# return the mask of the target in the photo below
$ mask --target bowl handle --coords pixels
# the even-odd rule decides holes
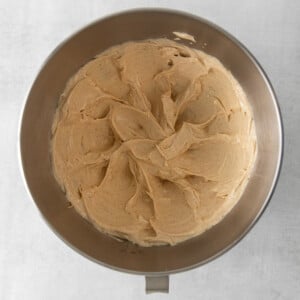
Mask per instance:
[[[169,292],[169,276],[167,275],[163,276],[145,276],[145,281],[146,285],[145,286],[145,290],[147,294],[152,293],[158,292],[167,293]]]

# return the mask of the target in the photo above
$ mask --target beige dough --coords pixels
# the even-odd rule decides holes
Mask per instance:
[[[52,158],[55,177],[75,209],[101,231],[120,238],[124,238],[143,246],[166,244],[173,245],[200,234],[221,220],[238,201],[247,181],[255,159],[256,140],[252,114],[242,89],[233,77],[218,60],[202,52],[166,39],[158,39],[127,43],[111,48],[86,64],[70,80],[63,94],[53,123]]]

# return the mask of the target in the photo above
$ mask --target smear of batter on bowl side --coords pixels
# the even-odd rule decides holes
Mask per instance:
[[[255,160],[256,135],[251,111],[240,85],[218,60],[202,52],[167,39],[158,39],[127,43],[113,47],[102,53],[82,67],[69,81],[62,95],[53,124],[53,136],[51,140],[53,168],[56,179],[77,212],[90,221],[97,228],[103,232],[129,240],[142,246],[169,244],[174,245],[202,233],[221,220],[236,204],[243,191]]]
[[[196,41],[193,35],[191,35],[187,33],[174,31],[173,33],[179,40],[182,39],[187,40],[191,42],[195,43]]]

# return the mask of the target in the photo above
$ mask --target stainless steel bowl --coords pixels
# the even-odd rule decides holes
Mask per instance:
[[[20,126],[20,152],[22,169],[30,193],[45,220],[59,237],[79,253],[96,262],[116,270],[145,275],[148,291],[167,288],[169,274],[192,269],[210,261],[225,252],[238,242],[249,230],[263,212],[274,190],[279,173],[282,157],[282,126],[278,105],[270,83],[262,69],[252,55],[237,40],[220,28],[198,17],[175,11],[144,9],[125,12],[102,19],[84,28],[65,41],[52,53],[43,66],[32,86],[26,101]],[[60,189],[52,174],[49,149],[51,125],[58,100],[68,80],[80,67],[97,54],[111,46],[131,40],[166,37],[173,38],[172,31],[186,32],[193,35],[197,41],[193,47],[198,48],[216,57],[229,69],[245,90],[253,111],[257,133],[257,146],[258,154],[254,172],[239,202],[229,214],[218,224],[200,236],[175,246],[163,246],[146,248],[140,247],[129,242],[120,242],[101,233],[68,206],[65,195]]]

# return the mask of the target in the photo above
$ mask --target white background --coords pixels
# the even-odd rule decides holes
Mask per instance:
[[[300,119],[300,5],[298,1],[281,0],[273,1],[249,0],[219,1],[215,0],[175,1],[86,1],[0,0],[0,197],[0,299],[143,299],[300,299],[300,145],[299,141]],[[54,235],[43,221],[25,190],[20,175],[17,157],[17,127],[22,102],[41,64],[56,45],[79,28],[98,18],[124,9],[149,6],[167,7],[191,12],[215,22],[241,40],[259,60],[269,76],[277,93],[283,114],[285,133],[285,158],[280,180],[269,207],[259,222],[243,241],[220,258],[198,269],[172,276],[170,280],[170,294],[144,295],[144,278],[112,271],[87,260],[69,248]]]

